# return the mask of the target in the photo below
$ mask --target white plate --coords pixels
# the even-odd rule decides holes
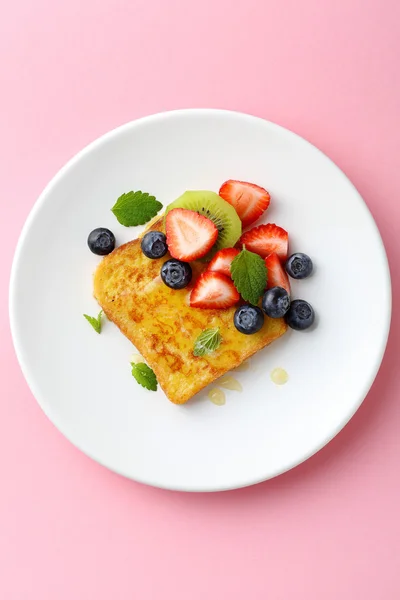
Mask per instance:
[[[271,478],[302,462],[323,446],[347,423],[365,397],[378,371],[386,344],[391,314],[390,276],[384,248],[376,226],[364,202],[349,180],[324,154],[298,136],[274,124],[247,115],[215,110],[185,110],[157,115],[124,125],[100,138],[73,158],[48,185],[30,214],[18,244],[12,272],[10,295],[11,326],[17,355],[30,388],[47,416],[75,446],[110,469],[139,481],[169,489],[210,491],[241,487]],[[83,318],[82,313],[96,314],[99,308],[92,296],[92,273],[100,259],[89,252],[86,241],[89,231],[101,225],[114,231],[119,244],[137,236],[139,230],[119,225],[110,209],[119,195],[134,188],[152,192],[165,205],[188,189],[217,189],[226,178],[247,180],[265,186],[271,193],[272,201],[265,220],[275,222],[289,231],[292,251],[304,251],[314,259],[315,274],[304,282],[293,282],[293,295],[311,301],[317,313],[317,327],[307,332],[291,332],[252,359],[250,370],[236,375],[243,385],[244,392],[227,391],[227,405],[218,408],[207,399],[205,392],[181,408],[170,403],[161,391],[154,393],[143,390],[131,376],[129,361],[133,349],[129,341],[108,321],[99,337]],[[288,384],[278,387],[269,378],[274,367],[286,368],[290,378]]]

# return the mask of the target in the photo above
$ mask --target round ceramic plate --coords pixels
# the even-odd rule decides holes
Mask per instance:
[[[194,491],[215,491],[250,485],[275,476],[299,464],[325,445],[348,421],[366,396],[379,368],[387,340],[391,311],[390,279],[386,255],[379,232],[363,200],[344,174],[322,153],[300,137],[272,123],[246,115],[216,110],[185,110],[151,116],[125,125],[96,140],[68,163],[45,189],[27,220],[16,251],[11,280],[10,303],[12,333],[18,358],[31,390],[47,416],[74,445],[108,468],[141,482],[170,489]],[[189,189],[218,190],[222,182],[231,178],[254,182],[270,190],[272,201],[264,220],[279,224],[289,232],[291,250],[310,254],[316,267],[312,278],[292,284],[293,296],[311,301],[317,313],[317,325],[307,332],[290,332],[252,358],[248,370],[234,374],[244,392],[226,391],[226,404],[218,407],[207,398],[207,389],[182,407],[170,403],[161,390],[155,393],[142,389],[131,376],[132,344],[106,319],[100,336],[96,334],[81,314],[96,315],[99,309],[92,295],[92,274],[100,259],[87,250],[87,233],[101,225],[114,231],[118,245],[136,237],[142,228],[121,227],[110,210],[121,193],[139,189],[152,193],[165,205]],[[269,375],[277,366],[285,369],[290,377],[286,385],[276,386]]]

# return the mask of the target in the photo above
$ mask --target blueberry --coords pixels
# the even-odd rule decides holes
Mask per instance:
[[[234,315],[234,325],[238,331],[244,334],[253,334],[257,332],[262,328],[264,321],[264,317],[263,313],[260,308],[250,305],[243,305],[237,309]]]
[[[301,299],[292,301],[289,311],[286,313],[285,318],[286,322],[292,329],[299,330],[304,330],[308,328],[313,324],[315,317],[314,308],[307,302]]]
[[[144,235],[141,241],[141,247],[142,251],[148,258],[153,259],[157,259],[163,257],[167,253],[168,247],[166,241],[166,237],[164,233],[157,231],[150,231]]]
[[[95,254],[100,255],[106,255],[110,253],[114,250],[115,246],[115,236],[109,229],[105,228],[96,228],[89,234],[87,242],[90,250]]]
[[[312,274],[313,268],[313,264],[311,258],[307,255],[303,253],[295,253],[288,258],[285,265],[285,269],[290,276],[295,279],[303,279],[307,277]]]
[[[273,287],[265,292],[262,301],[262,309],[269,317],[274,318],[280,318],[284,316],[289,309],[290,305],[290,297],[288,293],[284,288],[280,287]]]
[[[173,289],[181,289],[187,286],[190,282],[192,278],[192,270],[189,264],[176,259],[170,259],[163,264],[160,274],[163,281],[167,286]]]

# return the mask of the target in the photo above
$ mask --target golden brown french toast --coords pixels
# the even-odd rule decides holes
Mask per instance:
[[[159,383],[168,398],[176,404],[183,404],[203,388],[225,373],[237,367],[246,359],[284,334],[287,328],[283,319],[271,319],[266,316],[263,328],[253,335],[243,335],[234,327],[233,316],[237,307],[222,310],[209,310],[192,308],[188,305],[190,292],[198,276],[205,268],[205,263],[191,262],[193,273],[192,284],[181,290],[174,290],[164,285],[159,275],[162,264],[171,257],[167,255],[160,259],[150,260],[141,252],[140,239],[136,239],[116,249],[102,260],[94,275],[94,295],[107,316],[135,346],[156,374]],[[201,357],[193,356],[194,342],[204,329],[219,327],[223,342],[214,353]],[[163,231],[163,217],[152,222],[150,229]]]

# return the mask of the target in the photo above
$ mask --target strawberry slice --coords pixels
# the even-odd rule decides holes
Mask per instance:
[[[198,279],[190,295],[190,307],[209,309],[225,309],[231,307],[239,301],[240,297],[231,279],[220,273],[212,271],[205,271]]]
[[[283,268],[278,255],[274,252],[269,255],[265,260],[266,268],[267,266],[268,275],[267,288],[277,287],[276,286],[284,288],[290,296],[290,285],[289,281],[288,276]]]
[[[229,277],[231,277],[230,267],[233,260],[241,250],[233,248],[225,248],[218,251],[213,258],[210,263],[207,270],[221,273]]]
[[[260,225],[253,228],[242,235],[239,241],[239,246],[245,245],[247,250],[259,254],[262,258],[266,258],[270,254],[275,252],[281,261],[286,260],[288,252],[288,233],[282,228],[274,224],[268,223],[270,224]]]
[[[204,257],[212,247],[216,241],[218,236],[218,230],[214,223],[206,217],[194,211],[180,208],[176,208],[168,212],[166,219],[166,231],[168,250],[172,257],[184,261],[190,261]]]
[[[270,194],[263,188],[254,184],[246,182],[234,180],[227,180],[221,187],[218,194],[226,201],[233,206],[242,222],[243,228],[246,227],[256,221],[268,207],[270,203]]]

